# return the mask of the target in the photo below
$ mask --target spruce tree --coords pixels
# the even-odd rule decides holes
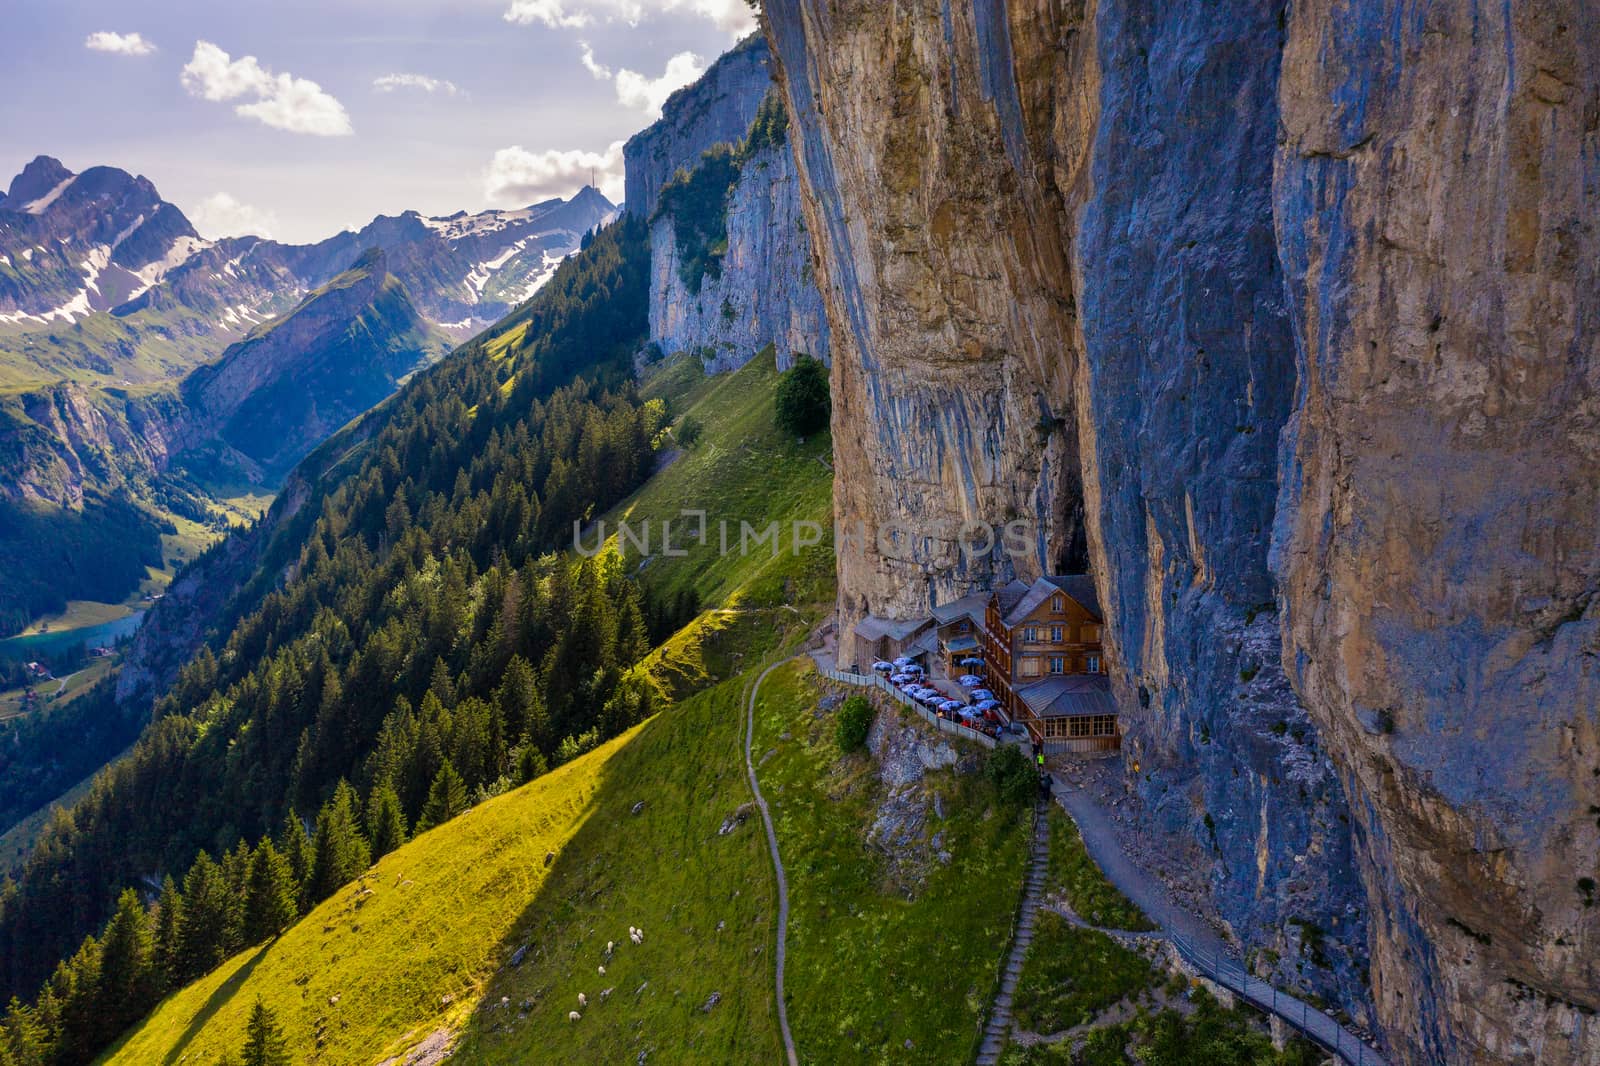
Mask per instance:
[[[298,913],[299,886],[296,882],[290,862],[269,840],[264,840],[252,855],[245,896],[243,937],[246,944],[257,944],[275,937],[295,921]]]
[[[110,1033],[120,1032],[144,1015],[155,1001],[157,989],[154,942],[150,917],[135,891],[127,888],[119,897],[117,909],[102,938],[99,992],[100,1012]]]
[[[290,864],[293,877],[299,891],[297,900],[298,910],[302,913],[309,909],[309,892],[313,859],[312,843],[300,818],[291,810],[287,815],[277,843],[278,850]]]
[[[169,874],[164,878],[156,909],[154,936],[154,950],[159,992],[174,990],[182,984],[181,916],[182,912],[182,899],[172,878]]]
[[[258,998],[253,1006],[247,1025],[247,1039],[241,1054],[242,1066],[289,1066],[291,1062],[283,1029],[274,1012]]]
[[[180,956],[178,970],[180,983],[209,971],[225,958],[233,900],[221,868],[202,849],[185,877],[179,930]]]
[[[372,847],[372,858],[375,860],[403,845],[408,837],[405,819],[397,793],[387,782],[381,782],[373,788],[368,800],[366,824]]]
[[[428,798],[418,823],[419,830],[440,825],[464,811],[467,806],[467,790],[463,780],[447,759],[441,767],[430,789]]]
[[[370,848],[358,829],[354,791],[348,783],[341,779],[333,796],[319,813],[312,845],[313,856],[309,897],[312,904],[320,902],[364,872],[370,864]]]

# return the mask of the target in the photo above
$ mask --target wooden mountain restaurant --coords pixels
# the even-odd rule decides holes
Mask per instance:
[[[1019,579],[989,593],[976,593],[934,608],[931,617],[899,623],[870,617],[856,627],[854,652],[859,669],[900,655],[922,661],[932,677],[953,678],[972,673],[982,678],[1005,720],[1023,724],[1035,744],[1047,753],[1115,751],[1121,744],[1117,710],[1104,669],[1102,637],[1104,619],[1092,579],[1086,574],[1041,577],[1030,584]]]

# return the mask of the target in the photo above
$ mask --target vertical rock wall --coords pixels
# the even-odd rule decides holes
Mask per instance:
[[[786,369],[797,352],[828,360],[828,332],[821,297],[814,280],[810,240],[801,208],[799,184],[790,147],[786,143],[761,150],[744,163],[727,205],[727,250],[718,275],[703,275],[695,292],[683,278],[671,219],[658,218],[651,228],[650,338],[666,355],[685,350],[700,353],[708,372],[726,371],[742,365],[769,342],[775,346],[779,366]]]
[[[1600,1062],[1596,941],[1600,789],[1600,403],[1600,247],[1600,27],[1593,9],[1570,0],[1485,9],[1457,0],[1403,6],[1391,0],[1061,3],[1044,0],[767,0],[768,31],[781,64],[833,339],[837,518],[910,534],[839,545],[842,624],[869,612],[903,617],[998,574],[1063,568],[1087,545],[1107,609],[1115,679],[1130,733],[1125,763],[1155,822],[1211,848],[1216,902],[1244,940],[1280,953],[1280,977],[1304,982],[1367,1018],[1367,985],[1397,1057],[1405,1062]],[[1039,523],[1027,552],[962,562],[946,531],[1020,516]]]
[[[625,179],[625,212],[648,218],[655,210],[660,191],[680,168],[694,169],[706,149],[716,144],[736,142],[744,137],[771,82],[767,40],[754,34],[717,60],[698,80],[674,93],[663,106],[662,118],[628,140],[624,147]]]
[[[869,613],[905,616],[1003,578],[1056,570],[1083,555],[1078,450],[1072,400],[1074,305],[1059,183],[1073,181],[1083,151],[1036,165],[1024,157],[1028,144],[1051,145],[1053,120],[1085,127],[1090,95],[1075,92],[1068,108],[1024,111],[1012,67],[1033,71],[1029,86],[1053,107],[1056,88],[1083,85],[1082,55],[1053,48],[1058,30],[1043,14],[1014,34],[996,4],[980,12],[937,4],[808,3],[793,0],[766,5],[771,36],[787,81],[791,138],[808,192],[808,228],[819,247],[818,274],[833,331],[835,511],[849,534],[837,544],[843,627]],[[1029,531],[1014,556],[988,547],[978,529],[1024,520]]]
[[[1084,357],[1078,366],[1091,546],[1109,614],[1126,723],[1125,755],[1149,810],[1165,829],[1188,834],[1215,857],[1210,877],[1217,906],[1243,942],[1278,954],[1280,977],[1303,984],[1367,1019],[1361,969],[1366,954],[1365,903],[1354,867],[1344,792],[1316,730],[1284,675],[1268,546],[1278,488],[1277,440],[1290,411],[1295,379],[1293,340],[1274,242],[1271,178],[1277,129],[1277,84],[1285,5],[1279,0],[1178,3],[1153,0],[1102,4],[1095,22],[1102,106],[1093,141],[1091,179],[1074,227]]]
[[[1600,11],[1573,0],[1498,5],[1304,2],[1293,5],[1281,84],[1283,131],[1276,176],[1279,245],[1289,279],[1300,360],[1298,412],[1286,436],[1276,561],[1287,611],[1288,663],[1357,797],[1374,918],[1373,987],[1383,1016],[1422,1062],[1600,1063],[1600,903],[1593,888],[1600,845],[1600,194]]]
[[[1001,576],[1072,570],[1091,558],[1107,609],[1116,685],[1129,728],[1129,776],[1160,828],[1186,835],[1213,860],[1209,873],[1220,913],[1278,976],[1367,1016],[1360,966],[1367,939],[1341,784],[1283,673],[1267,546],[1277,492],[1277,437],[1292,401],[1295,356],[1273,239],[1271,190],[1281,3],[1077,5],[984,2],[826,3],[769,0],[766,14],[785,80],[834,335],[836,510],[839,521],[911,530],[900,542],[838,544],[842,624],[870,613],[904,616]],[[1023,518],[1036,528],[1025,552],[963,562],[942,530]]]

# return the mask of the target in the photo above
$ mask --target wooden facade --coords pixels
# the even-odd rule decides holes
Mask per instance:
[[[987,681],[1009,716],[1027,726],[1035,742],[1044,744],[1047,750],[1102,750],[1117,747],[1120,738],[1114,706],[1107,697],[1086,702],[1089,691],[1033,693],[1049,680],[1086,675],[1102,680],[1094,691],[1102,690],[1105,665],[1102,637],[1104,621],[1092,583],[1086,575],[1041,578],[1030,585],[1017,581],[995,592],[989,599],[982,629]]]

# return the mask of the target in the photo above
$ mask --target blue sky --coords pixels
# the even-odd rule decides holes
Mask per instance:
[[[619,142],[652,121],[664,93],[692,77],[752,26],[743,0],[277,0],[266,3],[207,0],[21,0],[9,6],[0,40],[0,183],[38,154],[54,155],[76,172],[103,163],[146,175],[209,236],[265,230],[278,239],[308,242],[407,208],[440,215],[570,194],[599,166],[603,191],[621,197]]]

